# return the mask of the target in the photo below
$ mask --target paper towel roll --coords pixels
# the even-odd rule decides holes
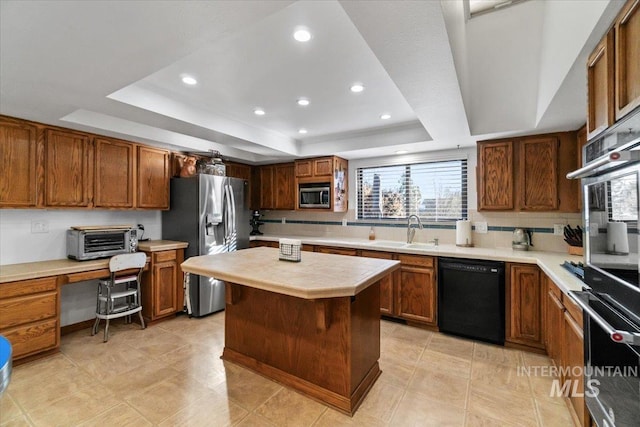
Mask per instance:
[[[456,245],[461,246],[468,247],[473,246],[472,239],[472,232],[471,221],[467,220],[460,220],[456,222]]]
[[[613,254],[629,254],[629,246],[627,230],[627,224],[623,222],[608,222],[607,227],[607,252]]]

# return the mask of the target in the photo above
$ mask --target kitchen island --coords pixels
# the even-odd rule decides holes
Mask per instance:
[[[292,388],[350,415],[354,413],[380,374],[378,361],[380,354],[380,301],[379,280],[400,267],[398,261],[304,252],[301,262],[279,261],[277,249],[262,247],[215,255],[193,257],[181,264],[184,272],[214,277],[226,281],[225,345],[222,358],[241,365]]]

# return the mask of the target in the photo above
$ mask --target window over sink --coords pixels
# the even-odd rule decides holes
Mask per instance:
[[[460,159],[396,165],[358,168],[356,172],[357,182],[357,219],[404,219],[414,214],[427,221],[451,221],[467,218],[467,159]]]

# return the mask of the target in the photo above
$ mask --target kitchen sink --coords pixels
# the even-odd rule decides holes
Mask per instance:
[[[369,243],[369,245],[376,246],[399,247],[405,247],[407,244],[403,242],[387,241],[374,241]]]
[[[411,243],[409,244],[404,244],[404,247],[408,248],[421,249],[433,248],[437,248],[437,246],[433,243]]]

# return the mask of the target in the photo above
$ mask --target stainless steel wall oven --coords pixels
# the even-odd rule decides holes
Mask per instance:
[[[584,369],[585,401],[593,419],[600,426],[637,426],[640,419],[640,265],[638,250],[640,237],[638,233],[640,210],[639,200],[640,164],[640,111],[614,127],[603,136],[587,144],[584,150],[585,167],[568,175],[569,178],[582,178],[585,241],[584,291],[571,293],[583,310],[585,365]]]

